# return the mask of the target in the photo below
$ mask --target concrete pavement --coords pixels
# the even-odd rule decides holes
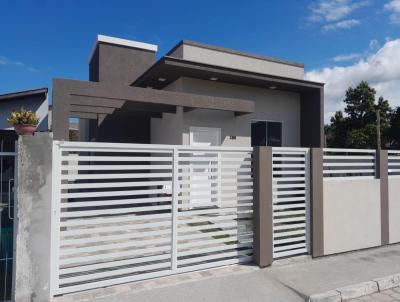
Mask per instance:
[[[400,301],[400,288],[398,287],[396,288],[391,289],[378,293],[376,293],[358,298],[356,299],[348,300],[348,302],[354,302],[367,301],[374,302],[372,301],[379,302],[395,302]]]
[[[171,302],[230,301],[266,301],[277,302],[304,301],[311,295],[386,276],[400,273],[400,244],[367,250],[311,260],[308,256],[275,262],[271,267],[264,269],[259,269],[253,266],[233,266],[201,272],[197,272],[145,281],[92,291],[91,296],[86,297],[88,301],[103,302],[115,301],[122,302],[147,301],[156,302]],[[79,295],[66,295],[59,301],[76,301]]]

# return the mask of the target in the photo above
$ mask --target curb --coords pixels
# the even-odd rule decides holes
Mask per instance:
[[[334,290],[329,291],[322,293],[312,295],[306,300],[309,302],[340,302],[349,300],[376,293],[396,287],[400,287],[400,274],[394,274],[396,275],[385,276],[387,277],[378,278],[365,282],[343,287],[338,288]]]

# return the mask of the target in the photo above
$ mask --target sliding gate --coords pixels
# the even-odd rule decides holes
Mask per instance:
[[[13,235],[14,225],[13,221],[14,215],[14,182],[15,164],[16,152],[3,152],[3,142],[0,142],[0,301],[10,301],[11,297],[13,265]]]
[[[305,148],[273,148],[273,250],[273,256],[275,259],[297,255],[308,254],[310,250],[310,174],[310,168],[309,149]]]
[[[160,145],[117,144],[66,142],[54,142],[53,155],[53,173],[52,266],[52,294],[56,295],[179,273],[238,263],[251,261],[253,239],[252,222],[253,194],[251,148],[191,147]]]

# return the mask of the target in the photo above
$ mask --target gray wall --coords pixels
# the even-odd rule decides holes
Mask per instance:
[[[102,82],[106,82],[121,85],[129,85],[154,63],[155,56],[155,52],[147,50],[118,45],[114,45],[103,43],[99,43],[89,63],[89,77],[90,81]]]
[[[296,93],[279,91],[203,80],[188,78],[181,78],[165,88],[166,90],[179,91],[197,94],[222,97],[230,97],[251,100],[255,101],[255,112],[253,113],[235,117],[233,112],[212,110],[198,109],[180,114],[164,114],[162,119],[152,119],[151,124],[151,143],[162,144],[169,143],[169,137],[173,141],[180,144],[189,144],[189,135],[190,127],[210,127],[221,128],[223,145],[236,146],[250,146],[251,142],[251,120],[255,119],[279,121],[283,122],[283,146],[300,146],[300,95]],[[231,139],[230,136],[236,136],[236,139]]]
[[[15,249],[14,252],[14,281],[13,291],[14,301],[19,302],[40,302],[49,301],[50,295],[50,261],[51,215],[52,157],[52,138],[50,133],[38,133],[33,136],[20,137],[18,144],[18,176],[16,184],[16,196],[18,201],[15,207],[14,238]]]
[[[324,241],[324,254],[326,255],[373,247],[381,245],[381,212],[380,189],[380,179],[345,179],[341,180],[333,179],[325,179],[323,182],[323,219]]]
[[[400,242],[400,178],[393,177],[389,177],[389,243],[396,243]]]
[[[14,110],[18,110],[22,107],[28,110],[35,112],[40,117],[40,121],[38,127],[38,131],[48,131],[48,100],[41,96],[31,96],[29,97],[15,98],[8,100],[2,100],[0,103],[0,129],[12,129],[11,125],[7,123],[6,119],[9,117],[10,113]]]
[[[296,66],[291,64],[287,64],[254,55],[237,52],[216,47],[193,45],[182,44],[174,50],[169,56],[177,57],[192,61],[213,65],[231,68],[248,71],[298,79],[304,79],[304,68],[300,66]]]

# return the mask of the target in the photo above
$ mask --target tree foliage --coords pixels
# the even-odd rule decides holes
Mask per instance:
[[[325,127],[327,144],[329,147],[338,148],[367,148],[371,149],[376,148],[377,134],[377,112],[379,112],[381,123],[381,137],[382,147],[391,148],[400,148],[400,108],[392,110],[388,101],[382,97],[376,100],[376,90],[369,86],[368,82],[362,81],[356,88],[348,88],[343,101],[346,105],[344,111],[337,111],[331,119],[331,124]]]

